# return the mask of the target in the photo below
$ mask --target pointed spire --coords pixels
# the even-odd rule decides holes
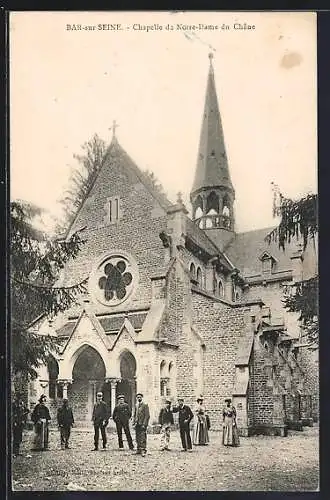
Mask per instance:
[[[212,61],[214,56],[210,52],[209,57],[210,61],[204,108],[199,147],[195,177],[192,189],[192,194],[204,188],[220,187],[224,187],[234,192],[229,173],[224,137],[219,109],[214,77],[214,70]]]

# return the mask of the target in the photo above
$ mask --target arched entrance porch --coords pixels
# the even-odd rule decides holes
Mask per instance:
[[[86,345],[81,350],[74,364],[72,374],[72,384],[68,390],[68,395],[74,414],[76,422],[83,422],[85,421],[90,423],[93,407],[96,400],[96,392],[102,391],[106,403],[110,406],[110,384],[105,382],[106,370],[104,362],[101,356],[93,347]]]
[[[133,409],[135,404],[136,390],[136,361],[134,355],[129,351],[124,351],[120,356],[120,374],[121,378],[118,382],[116,388],[116,399],[119,394],[123,394],[127,403],[129,404],[131,410]]]

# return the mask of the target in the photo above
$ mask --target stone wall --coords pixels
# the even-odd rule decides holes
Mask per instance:
[[[319,419],[319,361],[318,350],[312,351],[305,348],[301,348],[298,356],[299,362],[305,374],[304,385],[305,390],[306,394],[311,395],[312,413],[312,418],[316,423]]]
[[[235,360],[240,339],[244,336],[245,329],[244,316],[247,308],[233,308],[215,299],[200,291],[194,289],[192,293],[192,318],[193,326],[205,342],[205,349],[203,353],[204,367],[204,392],[205,402],[212,421],[212,429],[219,429],[222,424],[222,409],[224,405],[224,398],[232,395],[235,378]]]
[[[252,367],[251,372],[249,391],[249,420],[253,428],[256,428],[260,426],[272,426],[273,424],[273,365],[271,357],[260,341],[260,336],[258,333],[255,338],[253,354],[250,361]]]
[[[128,310],[149,307],[151,297],[151,283],[150,278],[164,263],[165,250],[159,237],[159,233],[166,228],[166,214],[157,201],[139,180],[134,173],[120,163],[112,165],[108,164],[103,167],[88,197],[82,207],[71,229],[71,233],[81,228],[86,227],[81,236],[87,240],[81,251],[75,259],[67,264],[60,279],[61,283],[75,283],[89,276],[98,258],[110,250],[123,250],[133,257],[138,265],[138,285],[133,293],[122,305],[115,308],[94,302],[94,307],[97,313],[104,313],[115,310]],[[118,223],[105,223],[105,205],[108,197],[118,196],[120,201],[120,217]],[[70,310],[67,315],[74,315],[79,313],[79,307]]]
[[[178,345],[176,356],[176,364],[177,368],[176,375],[176,389],[177,395],[183,397],[188,404],[193,404],[196,388],[194,385],[193,360],[193,338],[191,330],[191,313],[190,290],[190,276],[184,264],[176,259],[168,277],[167,298],[167,320],[169,327],[170,339]]]

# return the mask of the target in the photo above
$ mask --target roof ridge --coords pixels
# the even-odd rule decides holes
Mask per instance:
[[[151,182],[146,175],[137,165],[134,161],[128,154],[124,148],[120,144],[116,137],[114,136],[105,153],[102,160],[101,164],[99,168],[95,174],[93,179],[81,202],[79,207],[76,212],[68,228],[65,233],[65,238],[67,238],[77,218],[97,180],[100,174],[104,167],[109,154],[116,148],[125,156],[129,163],[129,167],[133,170],[139,179],[148,190],[153,197],[156,198],[159,203],[165,210],[173,205],[168,199],[165,193],[163,194],[156,191]]]
[[[133,169],[137,176],[144,185],[149,191],[157,200],[165,210],[174,205],[169,200],[166,194],[161,193],[156,190],[152,184],[151,180],[148,177],[139,167],[126,151],[119,143],[117,139],[115,139],[115,143],[113,145],[118,147],[121,151],[126,157],[130,164],[129,166]],[[108,152],[112,145],[112,142],[105,155],[106,158]]]

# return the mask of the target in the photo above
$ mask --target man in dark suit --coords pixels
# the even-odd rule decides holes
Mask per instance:
[[[101,431],[103,446],[103,450],[105,450],[107,441],[106,432],[106,427],[108,424],[109,416],[109,412],[106,404],[103,400],[103,393],[98,391],[97,396],[97,401],[93,409],[92,419],[94,426],[94,451],[98,451],[99,437],[99,431]]]
[[[131,411],[128,404],[125,401],[124,395],[120,395],[116,398],[118,402],[114,409],[112,417],[116,425],[118,440],[119,448],[120,450],[124,449],[123,444],[122,434],[122,430],[124,430],[129,448],[133,451],[134,447],[129,427],[129,420],[131,417]]]
[[[143,394],[137,393],[136,397],[137,399],[137,403],[135,409],[133,426],[135,427],[136,435],[137,450],[137,454],[140,454],[144,457],[146,455],[147,437],[147,427],[149,422],[150,416],[148,404],[143,402]]]
[[[68,400],[63,398],[63,406],[58,409],[57,414],[57,420],[60,431],[61,449],[69,449],[69,439],[72,425],[74,424],[74,419],[73,415],[72,410],[68,405]]]
[[[184,405],[184,399],[179,397],[177,406],[172,408],[172,412],[179,412],[179,424],[180,434],[183,450],[181,451],[187,451],[187,449],[192,452],[192,443],[190,433],[190,423],[193,418],[193,413],[189,406]]]

